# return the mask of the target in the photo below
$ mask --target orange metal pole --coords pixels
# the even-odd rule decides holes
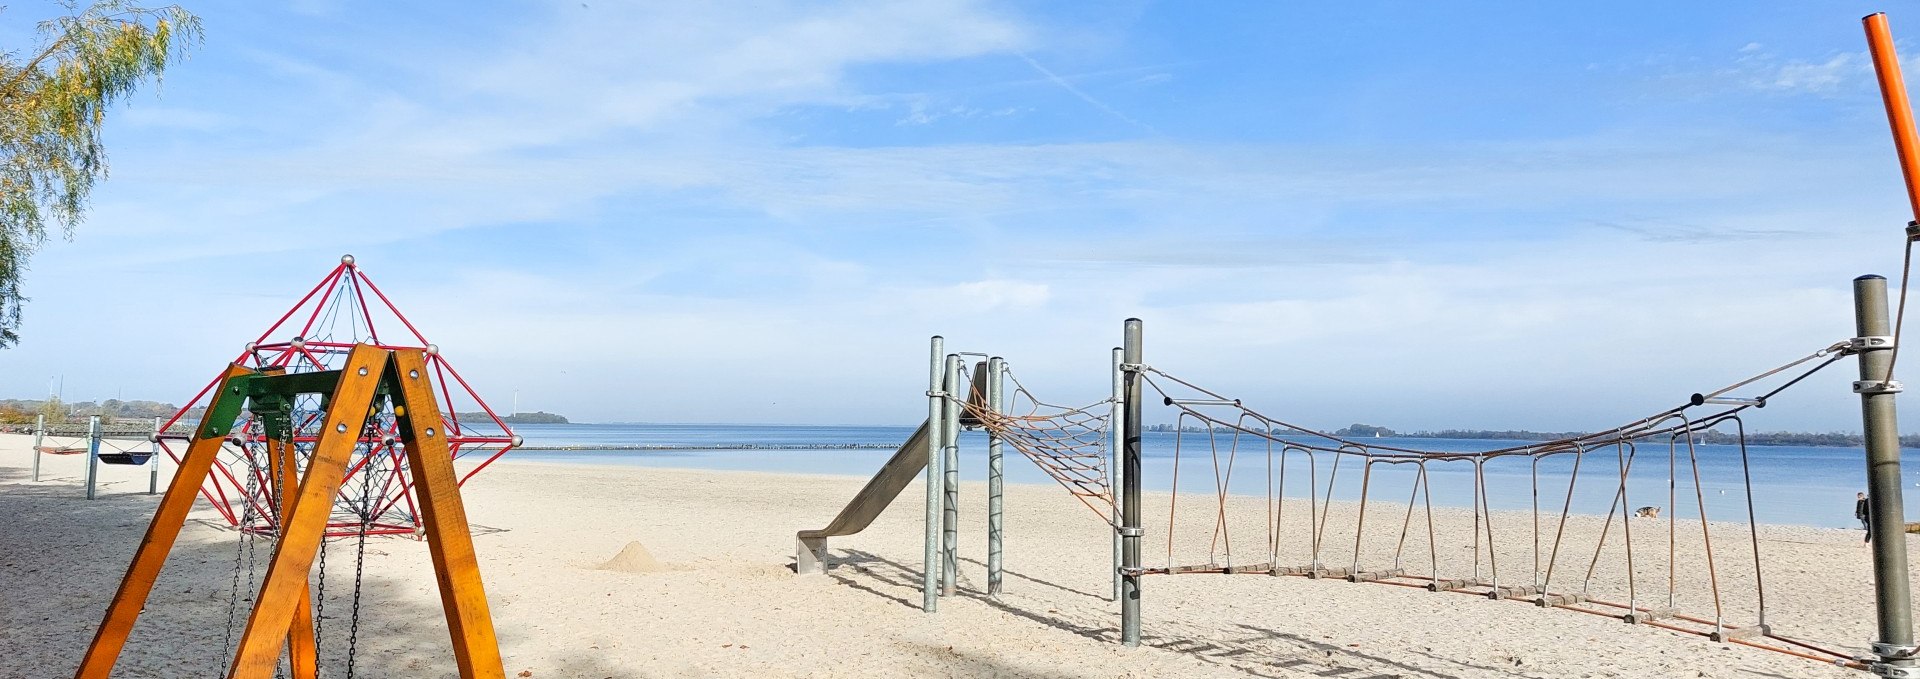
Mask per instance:
[[[1886,15],[1882,13],[1874,13],[1862,19],[1882,96],[1888,116],[1915,221],[1920,222],[1920,175],[1920,133],[1916,133],[1916,127]]]

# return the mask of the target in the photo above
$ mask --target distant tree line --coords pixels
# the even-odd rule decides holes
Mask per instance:
[[[562,415],[540,411],[524,412],[501,416],[501,420],[508,424],[570,424],[569,420]],[[485,421],[490,417],[484,412],[472,412],[458,413],[458,417],[463,421]]]
[[[22,399],[0,399],[0,424],[33,424],[38,416],[44,415],[48,424],[85,423],[92,416],[99,415],[104,423],[111,424],[120,419],[149,419],[155,417],[169,417],[180,409],[174,404],[153,401],[108,399],[99,402],[89,401],[66,403],[56,397],[42,400]]]

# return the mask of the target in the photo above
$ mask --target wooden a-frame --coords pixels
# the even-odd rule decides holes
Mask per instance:
[[[180,531],[194,499],[232,426],[232,418],[254,393],[321,392],[329,395],[322,429],[296,495],[283,499],[279,524],[280,538],[235,653],[228,679],[262,679],[272,676],[285,647],[296,679],[310,679],[317,675],[308,577],[348,464],[377,398],[391,398],[420,502],[420,514],[462,679],[491,679],[504,677],[496,639],[470,533],[446,441],[447,432],[432,387],[423,351],[416,349],[385,350],[363,344],[354,347],[340,371],[286,375],[233,366],[221,377],[204,419],[179,466],[76,674],[76,679],[107,679]],[[291,485],[298,471],[279,462],[288,441],[268,441],[273,482]]]

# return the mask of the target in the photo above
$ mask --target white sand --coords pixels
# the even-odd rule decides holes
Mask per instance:
[[[1150,576],[1144,587],[1146,646],[1130,650],[1117,645],[1117,608],[1108,600],[1109,533],[1085,508],[1054,486],[1010,486],[1007,497],[1006,592],[996,600],[985,597],[983,486],[963,487],[961,594],[932,616],[918,611],[922,491],[915,486],[866,533],[831,541],[836,566],[828,576],[796,577],[791,570],[794,531],[822,526],[864,482],[862,478],[536,464],[507,458],[470,482],[465,493],[508,672],[543,677],[845,676],[1088,677],[1863,677],[1863,673],[1577,612],[1388,585],[1245,575]],[[155,507],[143,469],[103,466],[101,499],[84,500],[80,456],[48,456],[42,482],[28,482],[28,438],[0,434],[0,676],[70,677]],[[238,540],[203,503],[195,511],[119,666],[118,677],[216,676],[221,668]],[[1858,652],[1872,634],[1871,571],[1857,531],[1771,526],[1761,529],[1770,620],[1779,632]],[[368,541],[356,672],[365,677],[454,676],[425,545],[402,537]],[[331,545],[322,653],[337,678],[346,645],[353,542]],[[1715,525],[1714,540],[1729,623],[1751,622],[1754,597],[1734,586],[1753,577],[1744,526]],[[1499,515],[1495,526],[1503,582],[1532,579],[1530,515]],[[1641,601],[1665,600],[1667,524],[1642,520],[1635,528],[1636,552],[1659,556],[1637,565]],[[1464,576],[1471,567],[1471,513],[1439,511],[1441,571]],[[1370,509],[1363,568],[1390,565],[1405,506]],[[1570,583],[1583,574],[1600,520],[1575,519],[1553,579]],[[1180,517],[1179,561],[1205,561],[1214,508],[1193,503]],[[1329,520],[1322,560],[1339,567],[1352,560],[1352,506],[1341,505]],[[1264,543],[1261,499],[1234,506],[1236,547]],[[1165,497],[1149,505],[1148,566],[1165,562]],[[1612,566],[1618,547],[1605,554],[1591,591],[1624,600],[1624,569]],[[1680,572],[1699,574],[1699,526],[1682,523]],[[1684,609],[1712,612],[1706,586],[1688,580],[1678,591]],[[1424,571],[1428,547],[1418,513],[1405,557]],[[1285,537],[1295,542],[1307,535],[1303,514],[1290,505]],[[1305,550],[1288,549],[1282,563],[1305,563]]]

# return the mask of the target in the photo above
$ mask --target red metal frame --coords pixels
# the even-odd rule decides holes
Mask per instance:
[[[446,414],[447,440],[453,460],[480,455],[478,463],[458,480],[462,484],[517,445],[519,438],[386,295],[349,256],[245,348],[232,362],[254,368],[278,367],[294,373],[329,369],[357,344],[366,343],[385,349],[423,349],[440,387],[441,403],[435,404]],[[374,535],[415,535],[419,526],[412,480],[404,475],[404,449],[389,436],[366,436],[336,502],[336,517],[327,527],[328,537],[360,534],[361,519],[352,513],[360,490],[355,475],[394,470],[375,484],[366,505],[375,508],[366,533]],[[277,531],[270,480],[264,474],[265,440],[257,435],[232,436],[200,493],[228,524],[248,532],[269,534]],[[203,388],[162,426],[163,431],[188,418],[193,410],[205,405],[217,378]],[[377,310],[405,327],[399,343],[388,343],[374,330]],[[296,422],[293,440],[295,464],[304,465],[304,455],[317,438]],[[158,441],[163,451],[178,464],[186,437],[164,436]],[[460,410],[485,413],[477,428],[455,415]],[[298,334],[287,335],[293,319],[299,319]],[[318,327],[325,336],[309,340]],[[380,304],[370,306],[367,290]]]

